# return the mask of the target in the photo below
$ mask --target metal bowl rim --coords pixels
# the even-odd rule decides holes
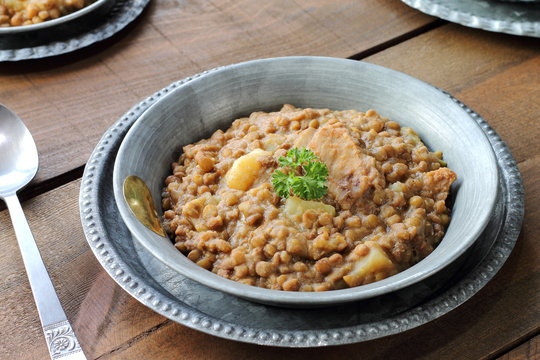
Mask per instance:
[[[463,246],[446,258],[442,266],[433,267],[426,271],[418,271],[418,264],[393,276],[367,285],[346,289],[312,293],[292,292],[273,290],[242,284],[222,277],[198,267],[189,265],[187,269],[181,264],[170,261],[160,253],[153,250],[148,239],[156,240],[160,237],[140,224],[131,213],[124,201],[119,186],[122,182],[119,178],[117,167],[121,162],[125,152],[129,151],[128,147],[130,137],[136,137],[138,125],[144,122],[146,117],[151,116],[153,109],[160,106],[160,101],[169,97],[173,97],[185,86],[190,86],[199,81],[208,81],[208,77],[223,71],[230,71],[254,64],[279,61],[283,62],[307,59],[314,59],[318,61],[334,63],[338,65],[342,63],[353,63],[369,68],[390,71],[396,76],[404,77],[423,86],[428,86],[434,91],[447,97],[446,93],[431,85],[404,73],[376,65],[355,60],[321,57],[296,56],[253,60],[226,66],[202,73],[202,75],[180,86],[169,92],[153,104],[137,119],[128,132],[121,145],[115,163],[113,177],[113,184],[115,188],[115,197],[121,216],[130,229],[133,235],[151,254],[170,267],[184,275],[211,288],[248,299],[257,302],[287,306],[326,306],[361,300],[374,297],[401,289],[423,280],[441,270],[460,256],[472,246],[487,224],[496,202],[497,195],[498,171],[495,156],[487,138],[478,124],[471,117],[471,121],[475,124],[491,158],[490,165],[493,169],[495,191],[487,202],[478,226]],[[460,107],[464,111],[458,104],[454,102],[456,107]]]

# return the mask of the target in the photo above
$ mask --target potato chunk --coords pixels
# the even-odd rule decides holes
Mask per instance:
[[[349,274],[343,276],[343,280],[351,287],[353,287],[377,281],[397,273],[397,269],[385,252],[376,242],[370,241],[366,241],[363,245],[367,246],[369,249],[368,253],[358,259]],[[350,254],[353,255],[354,251]]]
[[[249,189],[253,184],[255,182],[262,167],[260,160],[264,157],[272,155],[270,153],[261,149],[255,149],[249,153],[238,158],[234,162],[230,170],[227,172],[226,179],[227,186],[233,189],[245,191]]]
[[[293,221],[296,216],[301,215],[308,210],[313,210],[316,212],[325,212],[335,216],[336,211],[334,207],[323,203],[318,201],[310,201],[301,199],[293,196],[294,197],[289,197],[286,201],[284,211]]]

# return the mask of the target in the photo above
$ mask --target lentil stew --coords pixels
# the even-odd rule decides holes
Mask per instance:
[[[355,110],[333,111],[326,109],[301,109],[285,104],[280,112],[255,112],[248,117],[235,120],[229,129],[216,131],[210,138],[185,146],[177,162],[172,163],[172,174],[166,178],[162,198],[164,226],[178,249],[198,265],[226,278],[250,285],[285,291],[322,291],[358,286],[380,280],[407,269],[430,254],[440,241],[450,220],[446,199],[457,174],[446,168],[440,152],[430,152],[413,130],[381,116],[374,109],[363,113]],[[328,193],[319,201],[308,201],[292,196],[286,199],[280,198],[272,187],[271,176],[278,167],[278,160],[292,148],[308,148],[328,167]]]
[[[0,0],[0,27],[7,27],[27,25],[37,24],[46,21],[55,19],[81,9],[93,3],[96,0]]]

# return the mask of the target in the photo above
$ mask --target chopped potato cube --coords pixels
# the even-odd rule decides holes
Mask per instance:
[[[310,201],[301,199],[293,196],[294,197],[289,197],[286,201],[284,210],[286,214],[290,217],[294,219],[297,215],[301,215],[308,210],[313,210],[317,212],[325,212],[335,216],[336,211],[334,207],[330,205],[325,204],[319,201]]]
[[[354,287],[376,281],[397,273],[397,269],[385,252],[376,242],[371,241],[367,241],[363,244],[369,248],[369,252],[356,261],[354,266],[350,273],[344,276],[343,279],[350,287]]]
[[[233,189],[245,191],[249,189],[257,179],[259,172],[262,167],[259,159],[272,154],[261,149],[256,149],[248,153],[235,160],[232,166],[226,176],[226,182],[229,187]]]

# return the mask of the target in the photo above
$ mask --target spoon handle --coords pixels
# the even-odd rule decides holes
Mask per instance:
[[[29,280],[30,285],[38,311],[51,359],[74,360],[85,360],[86,358],[62,307],[41,257],[33,236],[25,217],[21,205],[15,193],[4,198],[8,208]]]

